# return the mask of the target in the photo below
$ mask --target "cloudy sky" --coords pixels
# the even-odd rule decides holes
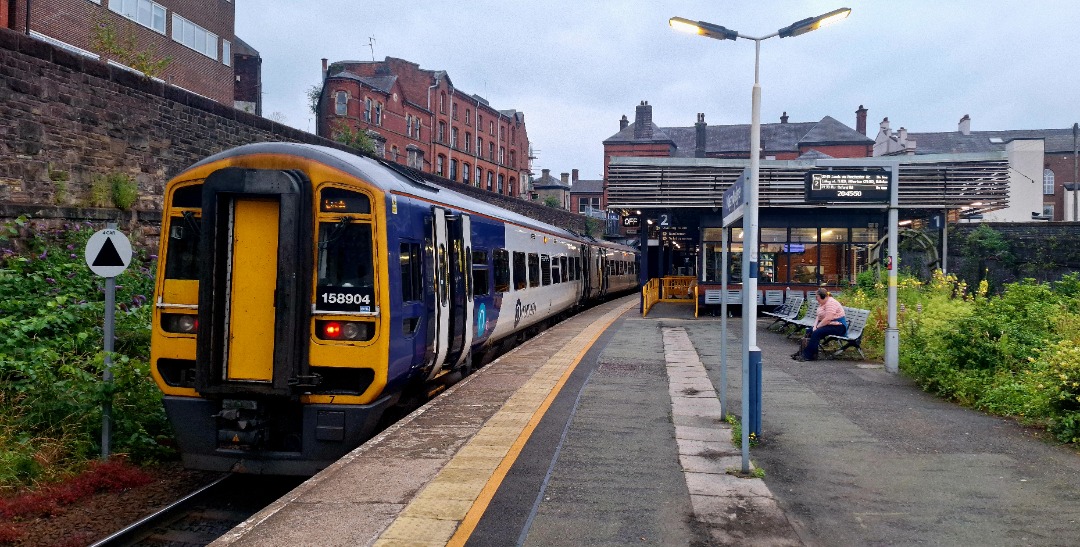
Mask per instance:
[[[857,107],[869,108],[868,125],[872,138],[882,118],[888,117],[894,130],[902,126],[913,132],[954,131],[962,115],[971,115],[973,130],[1065,128],[1080,120],[1080,73],[1074,65],[1080,27],[1080,3],[1075,0],[907,0],[893,3],[882,0],[568,0],[372,1],[346,0],[236,0],[236,34],[262,54],[265,115],[303,130],[315,130],[304,92],[321,81],[321,60],[381,60],[389,55],[417,62],[422,69],[445,70],[460,91],[484,96],[494,108],[522,110],[534,152],[534,172],[547,167],[555,174],[578,168],[582,179],[602,178],[602,141],[617,132],[621,115],[633,120],[635,106],[643,99],[653,105],[654,122],[661,126],[692,126],[699,111],[711,125],[749,123],[755,44],[749,40],[719,41],[673,31],[666,22],[673,16],[716,23],[750,36],[763,36],[796,21],[843,7],[853,8],[849,19],[800,37],[768,39],[761,44],[762,121],[777,122],[785,110],[793,122],[818,121],[827,114],[854,128]]]

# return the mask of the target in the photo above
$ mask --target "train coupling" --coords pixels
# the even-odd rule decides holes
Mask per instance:
[[[221,411],[214,415],[217,420],[218,426],[217,439],[220,447],[249,449],[258,447],[268,440],[269,430],[269,423],[261,417],[261,413],[257,401],[249,400],[225,399],[222,403]]]

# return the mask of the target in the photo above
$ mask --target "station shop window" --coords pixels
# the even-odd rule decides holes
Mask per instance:
[[[815,227],[811,228],[762,228],[759,235],[759,283],[819,284],[836,285],[855,282],[856,276],[868,267],[869,247],[878,240],[878,228]],[[703,277],[706,282],[720,282],[722,262],[722,228],[704,228],[703,233]],[[729,282],[737,283],[741,277],[742,228],[732,228],[729,234]]]

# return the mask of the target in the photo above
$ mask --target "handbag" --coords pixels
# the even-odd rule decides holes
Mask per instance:
[[[844,328],[844,332],[846,333],[849,326],[848,322],[846,318],[847,317],[842,316],[837,319],[841,324]]]

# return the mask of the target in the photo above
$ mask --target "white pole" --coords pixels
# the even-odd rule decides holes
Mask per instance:
[[[888,373],[898,373],[898,354],[899,338],[897,324],[897,300],[898,282],[897,278],[898,262],[898,198],[899,164],[893,164],[890,168],[890,205],[888,213],[888,256],[887,260],[888,270],[888,320],[885,341],[885,368]]]

